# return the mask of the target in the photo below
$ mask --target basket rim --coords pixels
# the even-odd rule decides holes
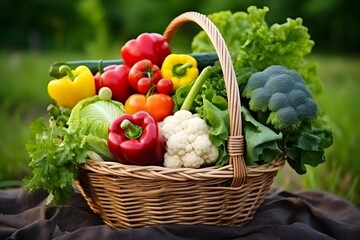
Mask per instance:
[[[147,180],[156,179],[160,179],[177,181],[196,180],[205,180],[217,178],[222,179],[232,179],[234,175],[234,168],[231,164],[220,167],[213,166],[195,169],[193,168],[168,168],[160,166],[150,166],[128,165],[117,162],[105,161],[89,160],[79,166],[83,170],[93,172],[100,175],[106,175],[120,177],[130,177]],[[248,177],[256,176],[271,172],[276,172],[284,166],[285,162],[285,157],[283,155],[269,163],[258,165],[247,166]]]

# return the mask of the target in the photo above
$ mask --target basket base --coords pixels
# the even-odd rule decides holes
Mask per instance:
[[[200,224],[222,226],[241,226],[250,221],[269,190],[277,171],[284,165],[284,159],[279,159],[273,163],[258,167],[248,168],[248,176],[246,184],[238,188],[229,187],[232,179],[223,177],[195,180],[190,177],[176,181],[172,179],[164,179],[159,173],[153,172],[153,179],[149,180],[142,177],[137,178],[133,176],[133,172],[126,171],[129,166],[116,163],[105,165],[108,169],[101,172],[93,167],[100,166],[104,169],[104,163],[91,161],[80,168],[77,186],[92,210],[100,216],[106,224],[115,229],[147,227],[156,224]],[[114,169],[114,164],[118,167],[117,174],[110,174]]]

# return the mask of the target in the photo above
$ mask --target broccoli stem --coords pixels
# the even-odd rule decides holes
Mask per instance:
[[[184,101],[180,109],[183,110],[190,110],[194,100],[196,96],[199,92],[205,81],[208,77],[210,74],[211,66],[208,66],[203,69],[198,77],[194,82],[194,83]]]

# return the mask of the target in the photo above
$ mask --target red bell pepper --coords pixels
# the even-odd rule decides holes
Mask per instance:
[[[108,144],[109,150],[117,161],[124,164],[141,165],[162,165],[164,160],[165,146],[163,137],[157,123],[153,117],[143,110],[132,115],[130,114],[123,114],[111,123],[109,127]]]
[[[128,78],[129,84],[132,88],[134,90],[140,93],[145,94],[149,91],[152,86],[157,84],[158,81],[162,78],[161,71],[157,65],[153,64],[150,60],[146,59],[144,59],[137,62],[130,68]]]
[[[102,87],[107,87],[111,89],[112,93],[112,99],[122,102],[124,104],[127,99],[133,92],[128,82],[129,67],[126,65],[111,65],[103,69],[105,71],[102,73],[97,73],[94,78],[95,78],[95,83],[97,94]]]
[[[162,63],[166,56],[170,54],[171,50],[169,44],[161,34],[155,33],[142,33],[135,39],[130,40],[124,44],[120,51],[120,54],[125,64],[131,67],[133,65],[137,62],[144,59],[148,59],[154,64],[161,67]]]

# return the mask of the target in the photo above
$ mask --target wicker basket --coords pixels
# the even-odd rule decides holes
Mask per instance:
[[[244,160],[244,139],[242,134],[241,107],[237,83],[229,52],[220,33],[214,24],[204,15],[194,12],[186,12],[174,19],[168,26],[163,35],[169,42],[178,28],[185,22],[190,21],[197,23],[208,35],[214,46],[222,68],[228,97],[230,124],[230,134],[227,144],[227,148],[230,159],[229,165],[222,167],[209,167],[198,169],[181,168],[176,170],[157,166],[143,166],[125,165],[114,162],[101,162],[89,160],[80,167],[77,182],[78,187],[91,209],[101,217],[105,223],[114,229],[143,227],[158,224],[203,224],[223,226],[241,226],[250,220],[253,216],[269,190],[277,171],[284,166],[284,158],[275,159],[271,164],[247,167]]]

